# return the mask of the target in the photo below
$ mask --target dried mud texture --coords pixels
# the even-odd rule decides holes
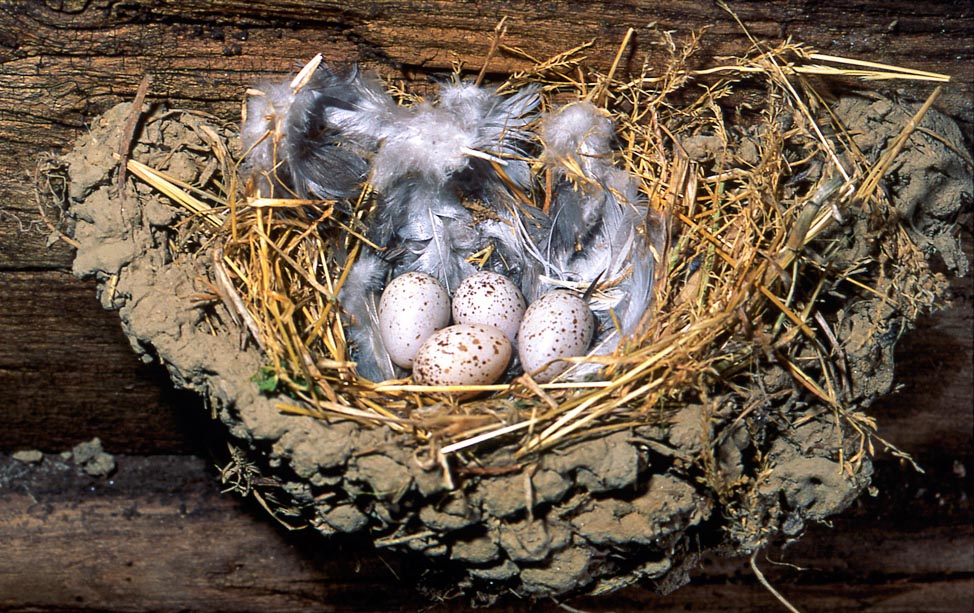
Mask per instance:
[[[924,117],[908,141],[903,153],[895,159],[881,184],[910,239],[933,262],[939,260],[948,271],[960,277],[970,273],[970,265],[962,248],[956,224],[960,213],[970,210],[974,195],[970,150],[956,122],[932,109]],[[844,348],[858,403],[867,407],[874,399],[891,391],[893,386],[893,350],[897,339],[913,325],[912,319],[882,300],[853,302],[839,312],[836,334]],[[846,96],[832,110],[849,130],[857,147],[869,160],[877,160],[909,122],[916,109],[895,104],[886,98]],[[916,296],[919,303],[936,304],[946,292],[946,279],[941,275],[931,273],[919,276],[904,273],[895,262],[885,261],[882,254],[874,255],[885,270],[875,290]],[[844,231],[828,238],[848,241],[849,246],[843,255],[849,262],[863,257],[862,245],[871,241],[853,239],[872,236],[871,221],[862,216],[846,221]]]
[[[965,205],[969,210],[972,199],[971,166],[969,154],[966,159],[955,150],[970,151],[956,122],[933,110],[925,116],[908,143],[908,154],[899,156],[885,177],[884,187],[914,241],[929,255],[939,254],[949,270],[962,277],[969,273],[969,264],[960,247],[954,228],[958,213]],[[909,110],[882,97],[869,98],[845,97],[833,108],[834,112],[847,125],[853,127],[855,144],[869,157],[874,158],[887,147],[910,118]]]
[[[610,591],[640,581],[666,592],[684,584],[700,550],[712,548],[747,554],[780,535],[798,536],[805,524],[840,512],[868,486],[871,468],[867,457],[851,472],[839,464],[838,446],[848,458],[856,453],[855,440],[830,411],[806,405],[787,373],[771,370],[761,376],[766,400],[740,421],[741,407],[729,400],[721,410],[688,405],[666,425],[635,428],[559,447],[520,467],[504,448],[495,449],[486,466],[511,466],[510,471],[478,471],[476,466],[455,466],[451,476],[409,437],[347,421],[326,421],[279,412],[276,398],[261,394],[252,380],[263,360],[218,302],[201,298],[211,292],[208,248],[178,243],[173,224],[198,223],[130,176],[123,199],[115,189],[116,153],[132,107],[124,103],[103,115],[63,160],[79,248],[73,272],[98,279],[102,305],[118,312],[125,333],[144,360],[164,363],[176,384],[204,395],[239,452],[223,474],[239,492],[257,491],[284,523],[312,525],[320,534],[360,534],[378,548],[417,558],[415,582],[436,595],[460,587],[476,602],[486,603],[505,592],[537,597]],[[902,178],[889,189],[917,232],[959,272],[967,266],[949,235],[949,225],[970,186],[969,171],[931,138],[907,154],[895,171]],[[906,321],[871,301],[855,305],[845,313],[837,334],[846,346],[861,403],[890,390],[893,346]],[[197,128],[203,120],[187,113],[155,114],[144,122],[131,156],[190,184],[206,180],[212,170]],[[849,121],[879,122],[861,136],[864,151],[878,150],[895,132],[883,129],[881,117],[899,113],[882,101],[851,100],[838,112]],[[230,141],[232,130],[213,127]]]

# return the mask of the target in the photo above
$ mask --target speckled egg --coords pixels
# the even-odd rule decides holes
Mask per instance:
[[[466,323],[490,325],[500,329],[513,344],[515,340],[526,305],[524,298],[516,284],[510,279],[498,273],[487,271],[481,271],[464,279],[455,290],[452,306],[453,319],[456,324]]]
[[[512,357],[512,345],[503,332],[496,327],[479,324],[456,324],[437,331],[420,347],[413,364],[413,375],[416,382],[425,385],[477,385],[494,383],[502,377]]]
[[[421,345],[436,331],[447,326],[450,320],[450,301],[448,293],[438,280],[428,274],[417,272],[407,272],[389,282],[380,299],[378,309],[378,318],[380,335],[392,361],[403,368],[412,367],[415,356]]]
[[[539,382],[548,382],[569,368],[570,364],[556,358],[581,356],[586,353],[594,332],[594,317],[586,302],[574,293],[563,290],[557,290],[545,294],[532,303],[525,312],[519,331],[519,356],[523,369]],[[537,371],[550,362],[551,364],[539,371]]]

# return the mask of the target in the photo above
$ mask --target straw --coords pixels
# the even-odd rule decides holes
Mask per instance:
[[[477,458],[488,471],[490,450],[505,447],[524,460],[577,439],[642,425],[663,424],[687,402],[712,402],[721,396],[740,404],[733,425],[747,418],[757,405],[743,394],[763,367],[782,368],[805,393],[854,427],[864,454],[878,438],[872,421],[848,405],[855,395],[844,375],[843,352],[834,330],[834,315],[818,308],[823,291],[842,284],[902,310],[915,309],[919,299],[881,289],[869,263],[830,264],[826,239],[837,218],[854,206],[877,211],[887,206],[876,186],[936,97],[938,88],[875,166],[858,157],[842,155],[853,139],[828,113],[819,112],[821,100],[805,76],[946,81],[944,75],[815,53],[791,42],[773,46],[754,40],[750,53],[704,69],[688,69],[703,34],[693,34],[681,48],[668,33],[656,32],[671,58],[655,73],[647,60],[636,76],[622,75],[621,60],[633,43],[633,31],[627,32],[605,73],[588,66],[585,53],[596,41],[575,47],[511,76],[498,90],[508,93],[528,84],[540,85],[546,108],[565,100],[587,98],[604,108],[617,122],[621,164],[637,177],[667,239],[657,257],[656,301],[641,330],[611,355],[573,358],[576,363],[595,362],[603,367],[598,380],[538,383],[526,376],[488,386],[422,386],[408,380],[373,382],[357,377],[338,294],[365,239],[362,229],[376,198],[367,186],[348,203],[265,197],[239,192],[238,164],[207,135],[220,165],[225,193],[208,193],[131,159],[126,168],[209,225],[207,245],[214,245],[214,283],[229,313],[257,340],[266,364],[257,378],[264,389],[285,397],[280,410],[323,419],[347,419],[414,437],[416,445],[432,445],[440,462]],[[745,90],[754,96],[752,119],[764,126],[755,159],[744,163],[735,147],[741,145],[721,104]],[[681,144],[689,135],[712,134],[722,142],[706,169],[688,158]],[[814,162],[826,169],[815,184],[781,199],[788,178]],[[534,190],[517,198],[544,209],[551,184],[540,176]],[[493,33],[490,57],[502,52],[530,59],[528,52],[503,45],[504,22]],[[796,117],[796,124],[785,132],[768,119],[785,113]],[[905,262],[921,265],[910,243],[896,243]],[[314,68],[311,63],[294,80],[299,88]],[[710,470],[714,490],[729,491]]]

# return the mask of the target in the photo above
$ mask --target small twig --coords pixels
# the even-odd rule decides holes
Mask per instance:
[[[506,34],[507,30],[506,25],[507,16],[503,16],[494,29],[494,35],[492,36],[491,45],[485,58],[474,84],[480,86],[486,74],[490,62],[500,46],[501,41]]]
[[[781,566],[793,569],[800,572],[804,572],[809,569],[799,566],[795,564],[778,560],[775,560],[766,555],[765,558],[770,564],[777,566]]]
[[[635,31],[634,28],[629,28],[617,51],[617,53],[606,77],[600,87],[593,88],[589,95],[597,105],[601,106],[605,104],[605,99],[608,93],[611,82],[615,74],[622,59],[623,53],[628,46]]]
[[[448,458],[445,453],[439,452],[437,455],[438,461],[443,471],[443,483],[446,489],[452,491],[455,487],[455,482],[454,482]]]
[[[143,77],[133,101],[132,112],[127,120],[117,154],[119,159],[119,168],[117,176],[117,190],[120,198],[124,201],[125,195],[125,185],[127,174],[127,167],[137,127],[142,114],[142,107],[151,83],[151,76],[147,73]]]
[[[759,551],[755,551],[750,558],[750,565],[758,580],[790,613],[800,613],[800,611],[795,607],[781,594],[770,584],[758,567],[756,561],[756,557]]]
[[[293,93],[296,94],[310,81],[311,77],[323,60],[322,54],[318,53],[304,66],[292,80],[290,84]]]
[[[904,67],[855,59],[829,55],[814,52],[807,55],[809,59],[826,61],[837,63],[864,67],[877,70],[900,73],[908,77],[915,78],[922,80],[926,79],[946,82],[950,81],[950,77],[947,75]]]
[[[306,529],[308,526],[307,524],[297,525],[292,524],[284,520],[280,517],[280,513],[283,509],[279,507],[277,508],[272,508],[271,506],[262,494],[256,490],[252,490],[252,495],[265,510],[269,515],[288,530],[291,531],[298,531]]]
[[[520,383],[540,398],[553,410],[558,410],[558,404],[533,378],[526,374],[519,376],[516,382]]]
[[[380,548],[389,547],[404,544],[412,541],[430,537],[437,534],[433,531],[428,530],[417,533],[396,537],[388,537],[376,539],[374,543],[375,547]]]
[[[575,608],[568,605],[566,603],[560,602],[554,598],[551,600],[560,608],[570,613],[591,613],[585,610]]]
[[[58,239],[76,248],[80,248],[80,243],[74,239],[65,234],[52,223],[45,212],[40,190],[39,186],[40,176],[40,167],[34,169],[34,185],[35,199],[39,213],[43,222],[51,232],[52,234],[56,235]]]
[[[439,452],[444,456],[478,444],[485,441],[509,434],[518,430],[526,428],[535,424],[536,420],[532,419],[527,421],[521,422],[507,426],[443,447]]]
[[[916,132],[920,132],[937,141],[950,150],[964,161],[969,167],[974,168],[974,159],[969,152],[961,148],[955,143],[949,140],[942,135],[935,132],[927,128],[921,126],[916,128]]]
[[[883,154],[876,166],[872,168],[860,186],[856,196],[859,200],[864,201],[872,196],[878,186],[880,181],[906,144],[910,137],[917,128],[925,115],[933,105],[942,92],[942,86],[938,86],[934,90],[916,113],[910,119],[890,146]]]
[[[223,265],[224,253],[222,247],[217,247],[213,253],[213,260],[214,282],[232,320],[239,325],[241,320],[244,324],[262,351],[266,351],[257,323],[248,311],[242,300],[235,290]]]

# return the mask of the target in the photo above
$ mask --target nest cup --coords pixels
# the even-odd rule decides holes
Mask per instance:
[[[946,286],[918,245],[924,236],[949,236],[950,203],[937,212],[903,190],[879,188],[885,174],[915,150],[935,150],[961,186],[970,170],[935,139],[912,133],[931,107],[898,108],[877,120],[881,97],[824,98],[814,86],[823,75],[943,80],[938,76],[879,65],[853,66],[792,44],[762,48],[698,71],[688,68],[698,39],[680,44],[658,32],[670,63],[626,76],[616,63],[603,73],[584,65],[585,45],[535,65],[496,87],[502,97],[536,87],[544,110],[586,100],[613,121],[613,165],[633,179],[650,212],[639,230],[652,237],[653,301],[637,327],[611,353],[579,357],[595,374],[543,384],[519,373],[493,385],[439,388],[414,384],[409,378],[379,381],[359,377],[341,291],[362,252],[379,249],[367,236],[381,195],[366,182],[353,195],[325,199],[289,192],[279,177],[242,172],[255,148],[233,156],[233,128],[194,114],[174,112],[148,118],[126,169],[144,184],[128,188],[144,215],[123,222],[142,229],[148,247],[106,264],[90,247],[107,236],[92,202],[96,181],[73,190],[80,248],[77,273],[100,275],[103,301],[118,309],[136,348],[166,362],[179,384],[202,391],[232,435],[231,456],[221,475],[229,488],[255,497],[289,528],[364,535],[376,547],[423,559],[421,587],[440,597],[459,587],[479,602],[510,592],[537,597],[606,592],[641,580],[665,592],[682,584],[701,553],[710,549],[744,556],[844,509],[868,485],[875,442],[901,453],[879,437],[865,407],[891,389],[892,346],[917,316],[937,305]],[[192,319],[178,319],[182,342],[171,346],[145,323],[144,303],[165,297],[191,303]],[[525,204],[545,211],[552,181],[538,147],[526,159],[534,174]],[[423,103],[419,96],[388,86],[404,109]],[[891,143],[876,154],[865,145],[882,129]],[[317,66],[313,63],[288,85],[295,91]],[[201,347],[210,357],[188,359],[186,344]],[[151,279],[150,290],[134,287],[139,274]],[[195,146],[170,151],[176,136]],[[211,365],[232,352],[234,367]],[[67,161],[74,185],[83,180]],[[281,138],[272,128],[258,140]]]

